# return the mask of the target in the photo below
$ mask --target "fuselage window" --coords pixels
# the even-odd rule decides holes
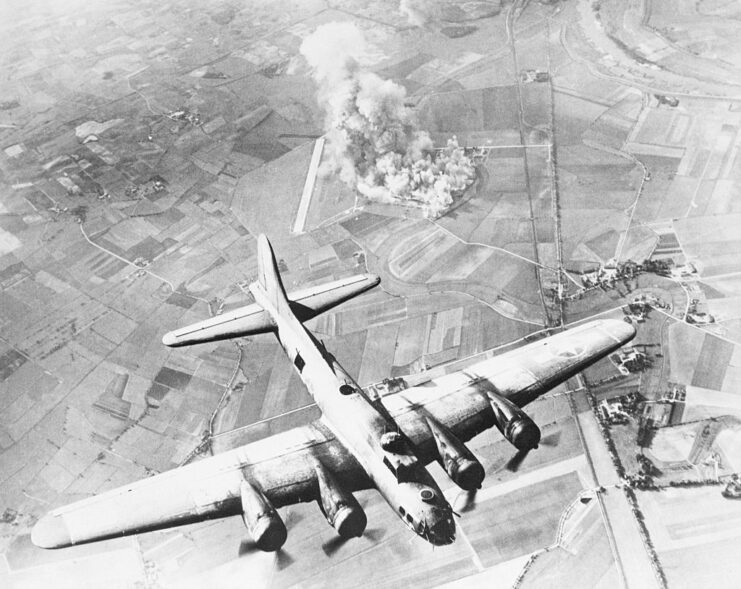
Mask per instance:
[[[303,359],[300,355],[301,354],[297,354],[294,361],[294,364],[300,373],[301,373],[305,365],[305,361]]]

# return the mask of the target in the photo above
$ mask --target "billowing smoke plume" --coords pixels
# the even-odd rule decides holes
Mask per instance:
[[[302,43],[301,51],[310,65],[319,88],[319,100],[326,112],[327,147],[325,152],[334,171],[339,172],[341,179],[368,198],[387,202],[414,201],[422,205],[429,216],[439,216],[453,203],[453,195],[461,192],[472,183],[475,173],[474,165],[454,138],[448,141],[447,147],[436,152],[429,134],[417,129],[411,113],[404,105],[406,90],[391,80],[385,80],[360,66],[368,51],[362,32],[354,24],[333,22],[321,26]]]

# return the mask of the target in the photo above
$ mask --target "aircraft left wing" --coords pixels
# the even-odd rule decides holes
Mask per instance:
[[[372,486],[366,474],[354,458],[335,438],[329,429],[320,420],[308,425],[295,428],[183,467],[174,469],[51,511],[36,524],[30,535],[34,544],[43,548],[57,548],[155,530],[243,513],[240,488],[245,480],[262,493],[276,507],[318,499],[316,466],[317,461],[334,473],[338,481],[347,489],[358,490]]]

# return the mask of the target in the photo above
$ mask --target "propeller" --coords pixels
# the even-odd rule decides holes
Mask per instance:
[[[282,548],[274,552],[275,565],[279,571],[288,567],[294,562],[294,558],[287,551]],[[252,554],[260,553],[267,554],[258,548],[256,544],[251,540],[246,539],[241,542],[239,549],[238,556],[243,557]]]
[[[477,489],[469,491],[461,491],[456,497],[454,501],[454,514],[460,517],[459,514],[471,511],[475,508],[477,495]],[[505,464],[505,468],[512,472],[517,472],[530,450],[519,451]],[[561,430],[559,429],[542,438],[540,444],[550,447],[557,446],[561,436]]]
[[[512,472],[517,472],[530,451],[530,448],[525,450],[519,450],[506,464],[505,468]]]
[[[531,450],[532,449],[526,449],[524,450],[520,450],[506,463],[505,468],[512,472],[517,472],[525,459]],[[556,447],[561,437],[561,430],[557,430],[540,440],[540,444],[550,447]]]
[[[274,552],[275,566],[280,570],[284,569],[294,562],[294,559],[285,549],[281,548]],[[264,553],[255,543],[252,539],[246,538],[239,545],[238,556],[241,557],[257,553]],[[287,509],[284,522],[289,528],[304,519],[304,516],[300,514],[294,509]]]
[[[288,552],[283,549],[279,549],[275,554],[275,565],[279,570],[283,570],[289,566],[294,562],[294,558]]]
[[[462,490],[456,497],[454,501],[455,505],[455,509],[453,513],[459,517],[460,517],[460,513],[465,513],[471,511],[475,506],[478,489],[468,491]]]
[[[239,558],[240,557],[259,552],[259,550],[256,545],[252,540],[248,539],[244,539],[240,544],[238,554]]]
[[[322,551],[330,558],[352,538],[344,538],[338,535],[336,535],[322,545]],[[384,531],[380,529],[366,529],[362,536],[366,538],[375,544],[379,542],[383,536]]]

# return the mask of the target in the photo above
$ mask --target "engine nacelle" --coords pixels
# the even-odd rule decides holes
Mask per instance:
[[[438,459],[451,480],[462,489],[469,491],[481,488],[485,473],[484,468],[469,449],[445,426],[427,416],[426,420],[435,440],[438,452]]]
[[[245,480],[240,486],[242,509],[242,517],[250,535],[259,549],[270,552],[280,550],[287,538],[287,531],[286,526],[273,506],[263,493],[258,490]]]
[[[527,414],[507,399],[490,391],[489,398],[494,410],[496,425],[505,438],[520,451],[527,451],[537,448],[541,438],[541,433],[539,428]]]
[[[320,494],[318,502],[322,512],[330,525],[334,527],[341,537],[347,539],[361,536],[365,530],[367,523],[366,514],[351,492],[347,491],[341,487],[329,471],[320,464],[315,466]]]

